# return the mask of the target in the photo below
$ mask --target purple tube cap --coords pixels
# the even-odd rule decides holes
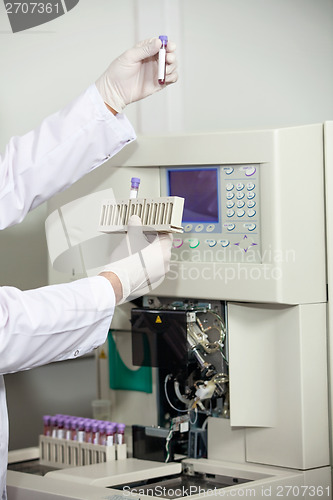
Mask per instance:
[[[134,188],[138,188],[140,184],[140,178],[132,177],[131,180],[131,187]]]
[[[121,432],[121,431],[125,431],[124,430],[126,426],[126,424],[120,423],[119,423],[117,425],[117,430]]]
[[[168,36],[164,35],[160,35],[162,36],[159,36],[159,39],[162,41],[168,42]]]

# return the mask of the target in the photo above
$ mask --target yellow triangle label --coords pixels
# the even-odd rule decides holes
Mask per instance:
[[[162,321],[160,317],[161,316],[157,316],[155,323],[162,323]]]
[[[99,359],[107,359],[107,357],[105,352],[102,348],[102,350],[99,356]]]

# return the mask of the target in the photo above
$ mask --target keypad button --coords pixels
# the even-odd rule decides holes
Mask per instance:
[[[247,199],[251,200],[252,199],[255,197],[255,192],[251,191],[247,193]]]
[[[232,167],[224,167],[224,169],[223,169],[225,174],[227,175],[231,175],[234,171],[234,168]]]
[[[247,212],[248,217],[254,217],[256,215],[256,211],[253,209],[249,209]]]
[[[226,189],[227,191],[231,191],[234,187],[235,186],[231,183],[227,183],[229,184],[226,184]]]
[[[224,248],[226,248],[228,245],[229,247],[230,241],[226,239],[221,239],[223,240],[219,240],[219,244]]]
[[[173,247],[176,248],[180,248],[183,244],[184,243],[182,239],[180,238],[174,238],[173,243]]]
[[[241,200],[240,200],[238,201],[237,202],[237,208],[243,208],[245,206],[245,202]]]
[[[246,212],[242,209],[238,209],[240,210],[237,210],[237,217],[243,217],[245,213]]]
[[[191,224],[186,224],[184,228],[185,233],[186,232],[190,232],[193,228],[193,225]]]
[[[235,212],[234,210],[230,209],[228,210],[227,211],[227,217],[231,217],[234,216]]]
[[[200,241],[196,238],[191,238],[187,240],[184,240],[190,245],[188,246],[192,249],[197,247],[198,245],[199,247]]]
[[[217,241],[213,239],[206,239],[205,242],[208,246],[212,248],[213,247],[217,244]]]
[[[227,192],[226,197],[229,201],[230,200],[234,198],[234,193],[232,192]]]
[[[215,230],[215,226],[214,224],[210,224],[206,227],[206,231],[209,232],[213,232]]]
[[[256,202],[252,200],[251,200],[247,202],[247,207],[249,208],[253,208],[256,204]]]
[[[228,224],[227,226],[227,230],[229,231],[233,231],[235,228],[235,224]]]
[[[242,183],[237,183],[236,187],[237,191],[240,191],[244,189],[244,184]]]
[[[196,225],[194,229],[195,229],[195,232],[200,232],[203,230],[204,226],[201,224],[197,224],[199,225]]]
[[[226,203],[226,207],[229,209],[233,208],[235,204],[233,201],[229,201]]]
[[[244,198],[245,195],[244,194],[241,190],[240,192],[237,192],[236,197],[239,201],[241,199]]]
[[[255,184],[251,182],[247,184],[247,189],[248,191],[252,191],[255,187]]]
[[[256,172],[256,167],[254,166],[247,166],[245,169],[245,175],[247,176],[251,176],[255,174]]]

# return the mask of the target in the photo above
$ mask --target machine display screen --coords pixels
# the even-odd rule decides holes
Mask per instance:
[[[218,172],[217,168],[206,167],[202,168],[172,169],[168,170],[168,184],[170,196],[179,196],[185,198],[183,218],[183,222],[219,222],[218,187]]]

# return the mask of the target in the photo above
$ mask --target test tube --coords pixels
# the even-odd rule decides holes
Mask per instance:
[[[80,442],[84,442],[85,440],[85,420],[84,418],[80,418],[77,423],[77,441]]]
[[[64,424],[64,417],[62,416],[58,416],[57,419],[57,438],[62,439],[65,437]]]
[[[44,415],[43,418],[43,432],[44,436],[51,436],[51,416],[49,415]]]
[[[92,443],[92,423],[90,419],[86,419],[85,424],[85,442],[88,443]]]
[[[105,443],[106,446],[112,446],[116,444],[116,424],[110,422],[106,424]]]
[[[72,422],[71,418],[67,417],[64,422],[65,435],[65,439],[67,440],[71,440],[72,438],[71,426]]]
[[[57,428],[58,430],[57,423],[57,418],[56,416],[52,416],[50,420],[51,428],[51,436],[55,438],[57,437]]]
[[[92,443],[95,444],[99,444],[99,425],[97,421],[93,421],[92,424]]]
[[[101,445],[105,445],[106,433],[106,422],[104,421],[99,423],[99,444]]]
[[[159,84],[163,85],[165,82],[165,77],[166,57],[166,49],[168,40],[167,36],[161,35],[163,36],[159,36],[159,40],[160,39],[162,43],[161,47],[159,51],[158,60],[158,80]]]
[[[77,417],[73,417],[71,420],[71,440],[76,441],[77,441],[77,425],[78,419]]]
[[[134,177],[132,177],[131,180],[130,199],[134,199],[138,197],[138,193],[140,182],[140,178]]]
[[[117,426],[117,444],[119,444],[120,445],[125,443],[125,440],[124,433],[126,425],[122,423],[118,423]]]

